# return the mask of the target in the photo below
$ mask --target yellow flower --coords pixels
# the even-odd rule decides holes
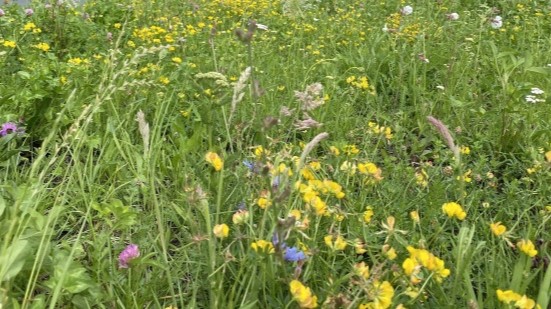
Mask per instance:
[[[340,151],[337,147],[331,146],[329,148],[332,154],[336,156],[339,156],[340,155]]]
[[[205,156],[205,160],[212,165],[216,172],[222,170],[223,166],[223,162],[221,158],[219,157],[217,153],[213,152],[208,152]]]
[[[232,218],[232,222],[237,225],[239,225],[245,223],[249,220],[250,215],[248,210],[239,209],[238,211],[233,214]]]
[[[24,31],[30,31],[36,28],[36,25],[33,23],[31,22],[29,22],[25,24],[23,28]]]
[[[388,281],[383,281],[381,284],[379,281],[375,281],[370,291],[369,290],[369,295],[373,301],[371,302],[359,305],[358,309],[384,309],[389,308],[392,304],[392,299],[394,295],[394,289]]]
[[[335,251],[341,251],[345,249],[347,245],[345,239],[341,236],[340,235],[336,236],[330,235],[328,235],[324,237],[324,241],[326,245]]]
[[[255,252],[260,253],[258,252],[264,253],[271,254],[275,252],[273,245],[271,242],[264,240],[259,240],[251,244],[251,247]]]
[[[529,298],[525,295],[521,295],[511,290],[507,290],[505,291],[498,289],[496,292],[498,300],[507,304],[510,304],[511,302],[515,302],[514,305],[517,308],[525,309],[542,308],[538,305],[536,305],[535,301]]]
[[[450,218],[455,217],[460,220],[464,220],[466,216],[466,213],[460,205],[454,202],[450,202],[448,203],[444,203],[442,207],[443,212]]]
[[[214,226],[213,231],[214,235],[218,238],[223,238],[221,239],[228,237],[229,233],[229,227],[225,224],[219,224]]]
[[[538,252],[535,248],[534,244],[529,240],[521,239],[517,244],[519,250],[530,257],[532,257],[536,256]]]
[[[182,59],[179,57],[174,57],[171,59],[174,63],[178,64],[182,63]]]
[[[506,227],[499,222],[495,223],[491,223],[490,225],[490,228],[493,234],[498,237],[505,233],[506,231]]]
[[[159,82],[165,85],[167,85],[171,82],[170,81],[167,77],[163,76],[159,77]]]
[[[302,284],[299,280],[292,280],[290,283],[290,291],[293,296],[294,300],[298,302],[300,308],[317,308],[317,296],[313,295],[310,289]]]
[[[15,48],[16,46],[16,42],[14,41],[6,40],[3,42],[3,46],[6,47]]]
[[[343,152],[347,155],[354,155],[359,153],[359,149],[354,145],[345,145],[343,148]]]
[[[369,266],[364,263],[366,262],[362,262],[355,264],[354,269],[354,270],[356,274],[364,279],[368,279],[370,275],[369,268]]]
[[[415,222],[413,223],[419,224],[420,222],[420,217],[418,211],[411,211],[410,214],[410,218]]]
[[[548,150],[545,154],[546,161],[551,163],[551,149],[549,152]]]
[[[461,146],[460,150],[461,154],[467,155],[471,154],[469,153],[471,152],[469,147],[467,146]]]
[[[421,280],[418,276],[422,266],[423,267],[434,273],[437,281],[441,282],[443,278],[447,278],[450,274],[450,270],[445,268],[444,261],[434,255],[428,251],[424,249],[415,249],[414,247],[408,246],[407,249],[410,255],[403,263],[402,266],[406,275],[410,276],[410,279],[413,284],[419,283]]]
[[[257,204],[261,209],[265,209],[268,208],[272,204],[269,198],[265,197],[261,197],[257,199]]]
[[[367,207],[363,214],[363,219],[365,223],[370,223],[372,218],[374,214],[374,213],[371,207]]]
[[[389,260],[394,260],[397,256],[397,254],[394,248],[390,247],[388,244],[384,244],[382,250],[383,252]]]
[[[45,52],[48,52],[50,48],[49,44],[45,43],[39,43],[34,46],[34,47],[41,50]]]

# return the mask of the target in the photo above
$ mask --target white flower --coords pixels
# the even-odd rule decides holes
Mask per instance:
[[[437,89],[444,91],[445,89],[445,87],[441,85],[436,86]]]
[[[525,96],[525,99],[527,103],[534,103],[545,102],[545,100],[544,99],[540,99],[533,95],[529,95]]]
[[[401,10],[401,14],[404,15],[409,15],[413,13],[413,8],[411,6],[407,5],[408,6],[404,6]]]
[[[544,91],[536,87],[532,87],[534,88],[531,88],[531,93],[535,95],[539,95],[544,93]]]
[[[500,16],[495,16],[491,21],[491,27],[495,29],[498,29],[502,27],[502,17]]]
[[[256,25],[257,29],[263,30],[267,31],[268,30],[268,26],[261,24],[257,23]]]
[[[447,18],[450,20],[455,21],[459,19],[459,14],[454,12],[454,13],[447,14]]]

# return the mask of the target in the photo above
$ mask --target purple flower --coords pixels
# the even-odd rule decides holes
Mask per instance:
[[[138,246],[135,244],[130,244],[120,253],[119,258],[119,268],[128,268],[129,266],[128,264],[131,260],[140,256],[140,252]]]
[[[254,171],[255,165],[253,162],[246,160],[245,160],[242,162],[251,172]]]
[[[27,17],[28,16],[32,16],[34,14],[34,10],[32,8],[28,8],[24,11]]]
[[[0,17],[4,16],[5,15],[5,11],[1,9],[0,10]]]
[[[15,123],[9,122],[7,122],[3,124],[0,130],[0,136],[5,136],[8,134],[13,133],[17,133],[18,129],[17,125]]]
[[[302,261],[306,259],[306,255],[302,251],[295,247],[291,247],[287,248],[284,255],[284,259],[287,261],[293,262],[297,262]]]

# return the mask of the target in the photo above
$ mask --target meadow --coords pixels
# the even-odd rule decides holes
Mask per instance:
[[[243,0],[91,0],[79,5],[71,1],[33,1],[24,7],[6,2],[0,9],[0,308],[549,308],[551,304],[551,58],[551,2],[538,0],[471,1]]]

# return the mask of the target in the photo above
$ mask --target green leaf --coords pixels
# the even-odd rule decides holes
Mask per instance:
[[[25,256],[27,256],[29,249],[27,240],[17,240],[10,245],[7,249],[0,257],[0,282],[6,281],[16,276],[20,272],[24,265],[26,261]]]

